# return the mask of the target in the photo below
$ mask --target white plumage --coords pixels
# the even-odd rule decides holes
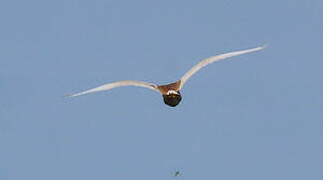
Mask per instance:
[[[194,66],[187,72],[182,77],[182,78],[174,83],[169,84],[165,85],[158,85],[144,82],[140,81],[133,81],[127,80],[110,83],[91,89],[79,93],[68,95],[66,96],[71,97],[78,96],[90,93],[102,91],[106,91],[117,87],[128,86],[136,86],[148,88],[155,91],[159,92],[163,95],[164,99],[164,102],[168,105],[172,106],[176,106],[181,100],[181,96],[179,90],[181,90],[188,79],[202,68],[212,63],[220,61],[230,57],[236,56],[261,50],[266,47],[264,46],[254,48],[222,54],[204,59]],[[169,93],[171,92],[177,92],[175,93]]]

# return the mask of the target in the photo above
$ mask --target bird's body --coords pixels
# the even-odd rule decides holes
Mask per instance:
[[[173,83],[168,84],[164,85],[160,85],[152,84],[140,81],[130,81],[128,80],[115,82],[106,84],[89,90],[74,94],[70,95],[68,95],[69,97],[78,96],[90,93],[109,90],[117,87],[126,86],[136,86],[148,88],[155,91],[159,92],[163,97],[164,101],[164,103],[172,107],[174,107],[178,105],[182,99],[182,97],[180,91],[187,80],[194,74],[203,67],[214,62],[220,61],[220,60],[235,56],[252,52],[258,51],[264,48],[264,46],[263,46],[255,48],[239,51],[222,54],[217,56],[213,56],[205,59],[200,62],[196,65],[194,66],[186,73],[184,75],[181,79]]]
[[[159,90],[163,97],[164,101],[164,103],[168,105],[173,107],[179,104],[182,98],[180,92],[179,93],[181,80],[177,81],[177,82],[164,85],[161,85],[157,86],[158,91]]]

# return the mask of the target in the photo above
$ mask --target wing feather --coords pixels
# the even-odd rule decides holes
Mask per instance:
[[[253,52],[258,51],[264,48],[265,48],[265,46],[262,46],[258,47],[250,49],[238,51],[227,53],[215,56],[214,56],[204,59],[196,65],[191,68],[181,79],[181,83],[180,88],[181,89],[185,83],[189,78],[203,67],[214,62],[216,62],[227,58],[244,54]]]
[[[82,95],[86,94],[91,93],[102,91],[106,91],[117,87],[128,86],[136,86],[148,88],[155,91],[160,92],[156,89],[157,87],[157,85],[144,82],[140,81],[135,81],[123,80],[125,81],[120,81],[112,83],[105,84],[101,86],[78,93],[75,94],[67,95],[67,97],[73,97]]]

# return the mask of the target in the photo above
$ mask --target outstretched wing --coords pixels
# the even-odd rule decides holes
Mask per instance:
[[[159,92],[156,88],[157,88],[157,85],[153,84],[151,84],[139,81],[132,81],[126,80],[124,81],[120,81],[112,83],[109,83],[89,90],[74,94],[68,95],[67,96],[67,97],[71,97],[78,96],[90,93],[102,91],[106,91],[117,87],[128,86],[134,86],[145,87],[156,91]]]
[[[215,56],[210,57],[203,60],[196,65],[191,68],[181,79],[181,83],[180,88],[181,89],[185,83],[189,78],[203,67],[214,62],[216,62],[227,58],[244,54],[253,52],[258,51],[266,47],[264,46],[260,46],[260,47],[244,50],[233,52],[223,54]]]

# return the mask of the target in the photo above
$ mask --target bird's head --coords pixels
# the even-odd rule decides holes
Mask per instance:
[[[172,107],[173,107],[177,106],[180,102],[182,98],[180,92],[178,91],[170,90],[165,94],[163,95],[164,103]]]

